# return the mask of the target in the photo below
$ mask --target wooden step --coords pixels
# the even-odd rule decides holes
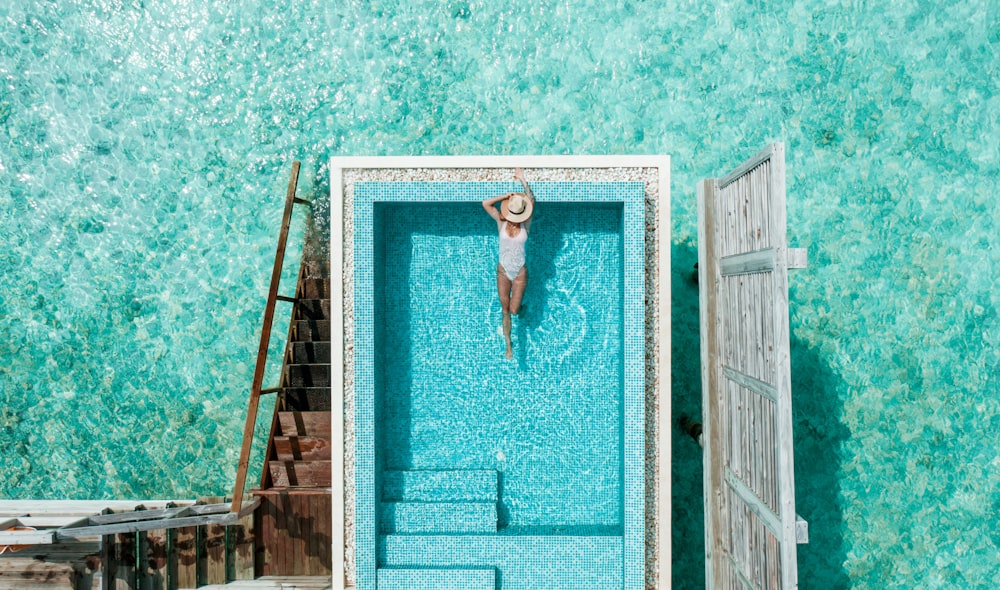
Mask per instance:
[[[496,586],[496,570],[492,568],[390,568],[383,567],[377,569],[377,589],[382,590],[413,590],[417,589],[436,590],[494,590]]]
[[[301,298],[314,299],[331,299],[331,283],[330,279],[311,278],[307,278],[302,280],[299,286],[299,292],[298,296]]]
[[[328,487],[332,485],[331,468],[331,461],[269,461],[268,465],[272,480],[272,485],[277,488],[288,487]]]
[[[331,347],[329,342],[311,341],[313,342],[296,342],[290,343],[289,351],[291,355],[291,362],[294,364],[329,364],[331,361]]]
[[[331,387],[331,364],[293,364],[286,367],[286,376],[283,386],[288,387]]]
[[[312,436],[329,438],[331,434],[331,412],[295,412],[278,412],[281,436]]]
[[[311,258],[302,260],[304,276],[313,279],[324,279],[329,280],[331,276],[330,273],[330,262],[328,258]]]
[[[307,461],[330,460],[332,453],[331,440],[327,438],[308,436],[277,436],[273,438],[277,461]]]
[[[298,299],[296,309],[297,319],[329,320],[330,316],[330,299]]]
[[[283,388],[283,392],[286,406],[287,409],[293,411],[331,411],[331,387],[311,387],[309,388]]]
[[[308,341],[331,341],[331,330],[329,320],[295,320],[292,332],[292,340],[297,342]]]

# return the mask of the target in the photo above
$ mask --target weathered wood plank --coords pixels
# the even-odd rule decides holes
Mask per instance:
[[[36,588],[74,590],[75,579],[77,575],[72,565],[62,563],[52,563],[23,558],[5,558],[0,560],[0,589],[19,590],[30,590]]]
[[[140,590],[167,590],[168,570],[167,566],[168,544],[169,539],[167,529],[157,529],[137,533],[139,542],[138,549],[140,558],[139,569],[139,584]]]
[[[55,533],[51,530],[33,530],[27,527],[21,527],[0,532],[0,546],[7,545],[25,545],[50,544],[55,541]]]
[[[127,533],[128,534],[109,535],[104,538],[113,543],[107,564],[107,568],[104,574],[108,581],[109,588],[134,590],[137,586],[136,569],[136,534]]]
[[[285,542],[280,542],[276,543],[275,552],[276,557],[275,562],[276,572],[283,573],[289,573],[290,552],[289,545],[291,544],[288,538],[288,511],[289,495],[281,494],[275,498],[275,531],[277,535],[285,536]]]
[[[252,514],[240,519],[239,524],[227,528],[230,538],[231,555],[229,559],[231,566],[231,573],[230,578],[234,580],[253,580],[255,573],[254,564],[256,551],[255,544],[254,518]]]
[[[272,565],[274,558],[272,543],[266,542],[275,537],[274,526],[275,515],[273,502],[270,494],[262,497],[261,505],[257,508],[256,517],[258,528],[255,537],[256,554],[260,557],[256,560],[255,573],[259,576],[272,574]]]
[[[180,506],[194,504],[194,500],[33,500],[0,500],[0,517],[15,516],[43,516],[47,515],[62,516],[89,516],[98,515],[113,511],[117,512],[134,510],[141,506],[151,509],[158,508],[165,508],[171,504]]]
[[[331,434],[331,412],[279,412],[278,417],[282,436],[313,436],[325,438],[329,438]]]
[[[57,529],[56,538],[61,539],[73,539],[112,534],[132,533],[143,531],[154,530],[158,528],[183,528],[195,526],[206,526],[212,524],[226,525],[236,523],[239,515],[227,512],[202,515],[193,515],[181,518],[164,520],[128,522],[110,525],[104,525]]]
[[[171,507],[171,508],[131,511],[101,515],[96,515],[80,522],[85,522],[89,525],[104,525],[117,524],[125,522],[130,522],[179,517],[191,513],[191,507]]]
[[[719,302],[718,289],[720,278],[717,268],[717,264],[720,235],[717,218],[715,214],[716,180],[708,179],[697,185],[699,264],[700,304],[703,403],[704,477],[706,514],[725,515],[722,493],[723,487],[719,475],[726,455],[723,441],[726,431],[719,427],[722,416],[719,397],[721,376],[717,368],[722,365],[719,356],[719,332],[722,325],[718,311]],[[725,527],[722,519],[708,518],[706,522],[706,579],[708,588],[713,588],[713,579],[722,583]]]
[[[331,460],[331,439],[311,436],[282,436],[273,438],[277,461],[290,461]]]
[[[196,588],[198,583],[197,576],[197,527],[183,527],[174,530],[170,564],[174,570],[171,579],[171,586],[178,588]]]
[[[268,465],[275,488],[292,486],[303,487],[329,487],[331,483],[331,461],[270,461]]]

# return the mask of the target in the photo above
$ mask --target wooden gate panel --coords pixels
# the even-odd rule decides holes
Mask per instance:
[[[702,334],[703,408],[704,415],[707,582],[709,588],[741,589],[797,589],[796,538],[788,328],[787,268],[800,265],[805,255],[788,249],[786,243],[783,145],[773,143],[724,178],[704,180],[698,187],[699,211],[699,261]]]

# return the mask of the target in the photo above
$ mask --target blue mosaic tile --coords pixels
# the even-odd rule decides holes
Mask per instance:
[[[420,471],[389,471],[384,474],[382,496],[384,500],[425,501],[497,501],[498,491],[498,476],[496,470],[424,470]]]
[[[382,567],[419,565],[430,568],[471,567],[496,567],[500,589],[504,590],[580,590],[624,588],[624,577],[622,536],[583,537],[571,536],[510,536],[387,535],[379,538],[379,560]]]
[[[497,502],[385,502],[381,504],[380,529],[382,533],[495,533],[497,529]]]
[[[466,569],[449,568],[444,569],[386,568],[379,568],[377,573],[378,585],[378,590],[496,590],[496,570],[492,568]]]

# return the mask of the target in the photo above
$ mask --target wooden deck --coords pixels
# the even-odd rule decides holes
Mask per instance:
[[[262,492],[258,506],[230,525],[210,524],[155,529],[150,527],[192,522],[188,519],[158,520],[150,517],[186,508],[197,511],[196,501],[97,501],[0,501],[0,534],[7,534],[6,544],[20,543],[16,551],[0,553],[0,590],[64,589],[69,590],[162,590],[204,588],[330,588],[332,511],[328,489]],[[68,524],[85,525],[98,519],[100,532],[114,525],[126,532],[88,537],[69,537],[75,530],[58,528]],[[221,502],[221,498],[204,498],[200,509],[213,515],[210,502]],[[13,531],[13,525],[30,525],[35,531]]]

